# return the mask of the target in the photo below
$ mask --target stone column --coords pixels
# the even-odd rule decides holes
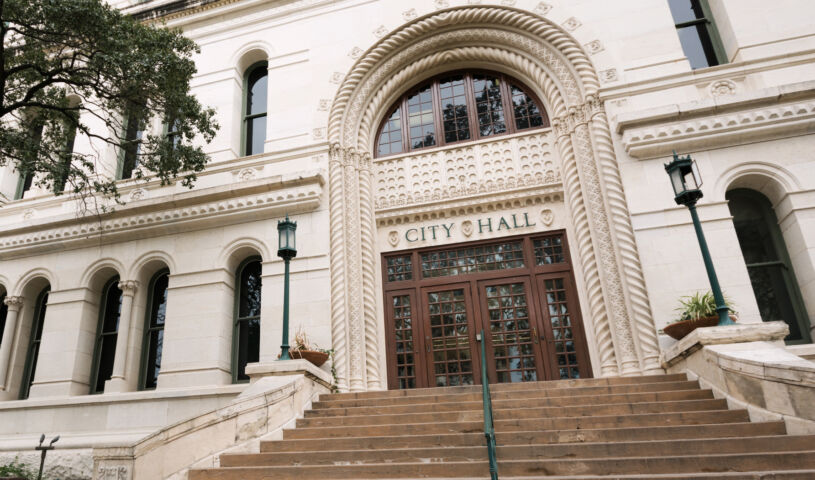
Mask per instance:
[[[125,378],[125,370],[127,359],[129,336],[131,326],[131,322],[133,299],[138,283],[135,281],[132,280],[128,281],[119,281],[118,286],[122,292],[122,302],[119,321],[113,369],[111,379],[106,383],[105,392],[122,392],[128,390],[127,382]]]
[[[4,330],[0,334],[0,390],[7,390],[6,385],[8,374],[11,368],[10,362],[11,356],[13,339],[19,312],[24,300],[21,296],[9,296],[5,298],[4,302],[8,307],[7,316]]]

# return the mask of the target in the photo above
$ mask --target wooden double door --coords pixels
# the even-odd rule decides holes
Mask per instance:
[[[476,339],[478,332],[485,331],[487,373],[490,383],[498,383],[590,377],[591,373],[564,232],[508,238],[497,242],[465,244],[439,249],[425,249],[383,255],[383,266],[388,344],[388,384],[391,389],[479,384],[481,377],[480,346]]]

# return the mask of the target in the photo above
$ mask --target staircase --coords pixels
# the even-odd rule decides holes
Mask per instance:
[[[745,410],[728,410],[727,404],[682,375],[591,379],[491,385],[495,421],[499,478],[597,479],[663,479],[792,480],[815,479],[815,436],[788,436],[783,422],[751,423]],[[222,454],[219,468],[190,471],[189,480],[479,478],[489,478],[480,386],[323,395],[297,424],[297,428],[285,431],[283,441],[262,442],[259,454]]]

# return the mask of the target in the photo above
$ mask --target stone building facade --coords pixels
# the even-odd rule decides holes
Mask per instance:
[[[0,168],[0,292],[6,306],[0,356],[0,452],[22,451],[43,431],[63,432],[65,448],[87,449],[102,442],[129,442],[192,415],[223,406],[245,388],[238,371],[247,363],[275,361],[281,340],[283,262],[277,257],[277,221],[287,214],[297,222],[298,256],[291,261],[292,331],[303,329],[318,346],[333,349],[337,385],[342,392],[477,382],[471,361],[475,334],[482,328],[495,332],[506,314],[515,322],[494,352],[496,381],[662,373],[659,352],[672,342],[659,331],[674,318],[678,297],[710,288],[687,210],[676,205],[664,167],[673,151],[694,156],[705,182],[699,210],[723,288],[745,323],[784,319],[791,327],[790,344],[810,344],[815,317],[815,38],[809,1],[707,0],[577,0],[418,0],[313,0],[123,1],[111,2],[130,14],[181,29],[201,46],[192,92],[216,110],[221,129],[207,150],[212,160],[192,190],[153,181],[120,180],[125,205],[98,216],[73,198],[28,185],[10,166]],[[110,175],[121,175],[121,152],[101,149]],[[537,106],[540,122],[526,127],[518,110],[523,101]],[[497,101],[484,85],[509,85]],[[75,149],[94,149],[88,139],[77,138]],[[115,306],[113,328],[105,326],[110,304]],[[459,94],[463,113],[448,108]]]

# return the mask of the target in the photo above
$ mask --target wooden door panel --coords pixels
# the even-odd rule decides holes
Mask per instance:
[[[484,327],[487,333],[487,359],[490,382],[506,383],[544,379],[543,358],[540,347],[538,328],[538,312],[533,300],[534,294],[529,277],[524,276],[492,281],[480,282],[478,290]]]
[[[423,387],[427,386],[427,382],[423,354],[422,330],[418,324],[420,309],[416,301],[414,289],[390,292],[386,296],[386,304],[388,319],[388,347],[394,360],[388,364],[389,389],[401,389]]]
[[[434,387],[478,384],[480,370],[477,363],[474,316],[469,284],[464,283],[439,287],[422,289],[422,296],[424,319],[428,386]]]
[[[540,275],[537,278],[539,296],[544,322],[544,337],[546,341],[546,354],[550,360],[551,379],[585,378],[590,376],[591,372],[586,351],[587,347],[581,324],[575,293],[570,277],[560,274]]]

